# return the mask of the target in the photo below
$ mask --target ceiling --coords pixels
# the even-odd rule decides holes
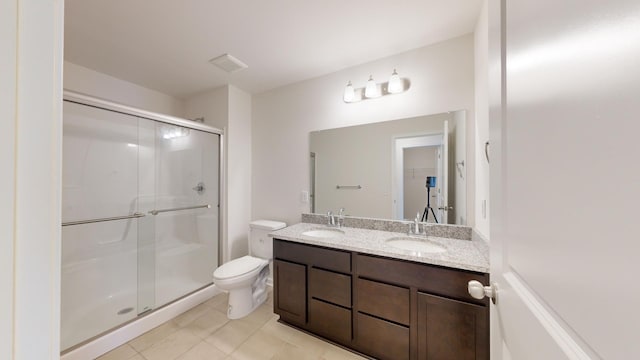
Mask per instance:
[[[65,0],[65,60],[180,98],[230,83],[250,93],[257,93],[318,76],[472,32],[483,0],[348,0],[268,0],[179,0]],[[230,75],[210,64],[207,60],[228,52],[247,64],[249,68]]]

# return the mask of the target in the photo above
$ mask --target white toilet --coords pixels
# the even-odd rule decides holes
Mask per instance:
[[[250,255],[235,259],[222,265],[213,272],[214,283],[218,288],[229,292],[229,303],[227,313],[228,319],[236,319],[241,318],[249,314],[266,300],[267,296],[266,284],[269,276],[269,265],[273,257],[272,238],[267,236],[271,232],[286,227],[286,223],[266,220],[258,220],[249,223],[249,247]]]

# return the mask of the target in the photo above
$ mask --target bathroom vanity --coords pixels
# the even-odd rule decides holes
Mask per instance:
[[[436,253],[420,253],[397,249],[387,245],[389,239],[397,238],[398,233],[362,229],[342,228],[334,238],[317,230],[329,232],[317,224],[301,223],[274,233],[274,312],[280,315],[280,320],[371,357],[379,359],[489,359],[489,306],[487,299],[474,299],[467,293],[467,283],[473,279],[488,285],[488,261],[480,248],[471,240],[436,238],[425,239],[444,247],[447,251]],[[324,234],[320,236],[308,236],[304,234]]]

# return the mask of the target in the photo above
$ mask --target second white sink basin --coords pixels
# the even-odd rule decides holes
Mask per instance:
[[[344,231],[340,230],[341,229],[327,228],[323,228],[319,229],[316,229],[308,230],[302,233],[302,235],[318,238],[335,238],[344,235]]]
[[[440,253],[448,251],[446,248],[434,242],[430,241],[426,239],[422,239],[409,237],[394,237],[386,240],[386,244],[393,247],[404,250],[414,253],[418,255],[422,253]]]

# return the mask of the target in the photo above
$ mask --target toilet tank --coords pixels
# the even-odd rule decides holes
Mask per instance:
[[[272,238],[268,236],[269,233],[286,227],[286,224],[282,222],[267,220],[257,220],[250,223],[249,236],[249,240],[250,254],[253,256],[265,259],[272,259],[273,255]]]

